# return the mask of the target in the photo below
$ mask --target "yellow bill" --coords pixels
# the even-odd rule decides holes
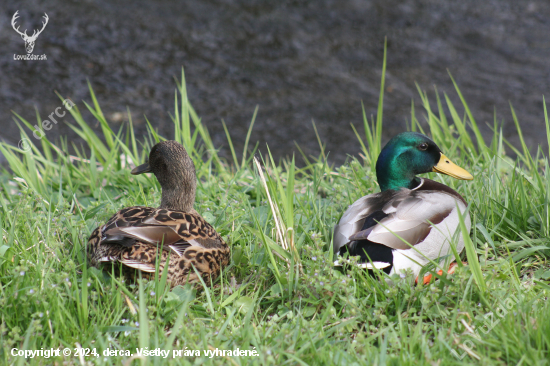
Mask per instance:
[[[457,179],[464,180],[472,180],[473,176],[469,172],[453,163],[451,160],[441,153],[441,157],[437,165],[433,169],[434,172],[445,174]]]

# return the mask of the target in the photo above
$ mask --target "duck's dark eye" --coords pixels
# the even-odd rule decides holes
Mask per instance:
[[[426,143],[421,143],[418,147],[419,150],[424,151],[428,149],[428,144]]]

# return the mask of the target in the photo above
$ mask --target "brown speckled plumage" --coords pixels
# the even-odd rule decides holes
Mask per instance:
[[[120,263],[129,269],[126,273],[136,273],[130,269],[140,270],[145,278],[154,276],[156,269],[156,262],[158,257],[159,274],[163,271],[170,255],[168,266],[168,279],[172,286],[199,281],[193,266],[207,284],[219,275],[221,267],[229,265],[230,250],[219,234],[193,208],[195,196],[196,179],[194,165],[183,147],[175,141],[165,141],[154,146],[151,151],[149,162],[134,169],[131,174],[139,174],[152,171],[162,185],[162,199],[160,208],[142,207],[137,206],[122,209],[110,218],[106,224],[95,229],[88,241],[87,253],[90,264],[97,267],[107,263],[115,264]]]

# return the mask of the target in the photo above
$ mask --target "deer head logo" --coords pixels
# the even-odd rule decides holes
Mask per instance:
[[[16,20],[18,17],[18,11],[12,16],[12,21],[11,23],[14,30],[19,34],[20,34],[25,43],[25,47],[28,54],[32,53],[35,45],[35,42],[39,34],[43,31],[47,24],[49,19],[46,13],[43,17],[46,20],[43,23],[42,29],[39,31],[34,30],[32,35],[30,36],[27,35],[27,30],[24,32],[19,31],[19,25],[16,29]]]

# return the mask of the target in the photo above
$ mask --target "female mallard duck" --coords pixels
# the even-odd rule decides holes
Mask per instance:
[[[88,241],[87,252],[90,264],[97,267],[103,263],[120,264],[146,273],[148,277],[156,272],[156,261],[159,257],[159,273],[162,273],[169,255],[168,270],[168,279],[172,286],[199,281],[197,271],[207,283],[217,277],[221,267],[228,264],[230,256],[229,248],[219,234],[193,209],[196,189],[196,179],[195,166],[182,145],[175,141],[164,141],[153,146],[149,156],[149,162],[135,168],[131,173],[135,175],[150,172],[154,173],[162,188],[162,200],[159,208],[143,207],[136,206],[123,209],[110,218],[106,224],[95,229]]]
[[[346,210],[334,231],[333,247],[335,256],[349,252],[349,256],[359,256],[366,268],[376,267],[389,274],[400,273],[409,268],[416,278],[422,267],[431,261],[440,262],[440,258],[452,253],[450,243],[455,232],[459,227],[459,217],[457,207],[464,216],[467,205],[463,197],[449,187],[429,179],[416,177],[417,174],[432,172],[443,173],[462,180],[473,180],[472,175],[449,160],[432,140],[422,134],[413,132],[406,132],[398,135],[389,141],[380,153],[376,166],[376,173],[381,192],[362,197],[354,203]],[[464,239],[460,236],[455,249],[460,253],[464,247]],[[472,224],[467,211],[464,219],[468,232]]]

